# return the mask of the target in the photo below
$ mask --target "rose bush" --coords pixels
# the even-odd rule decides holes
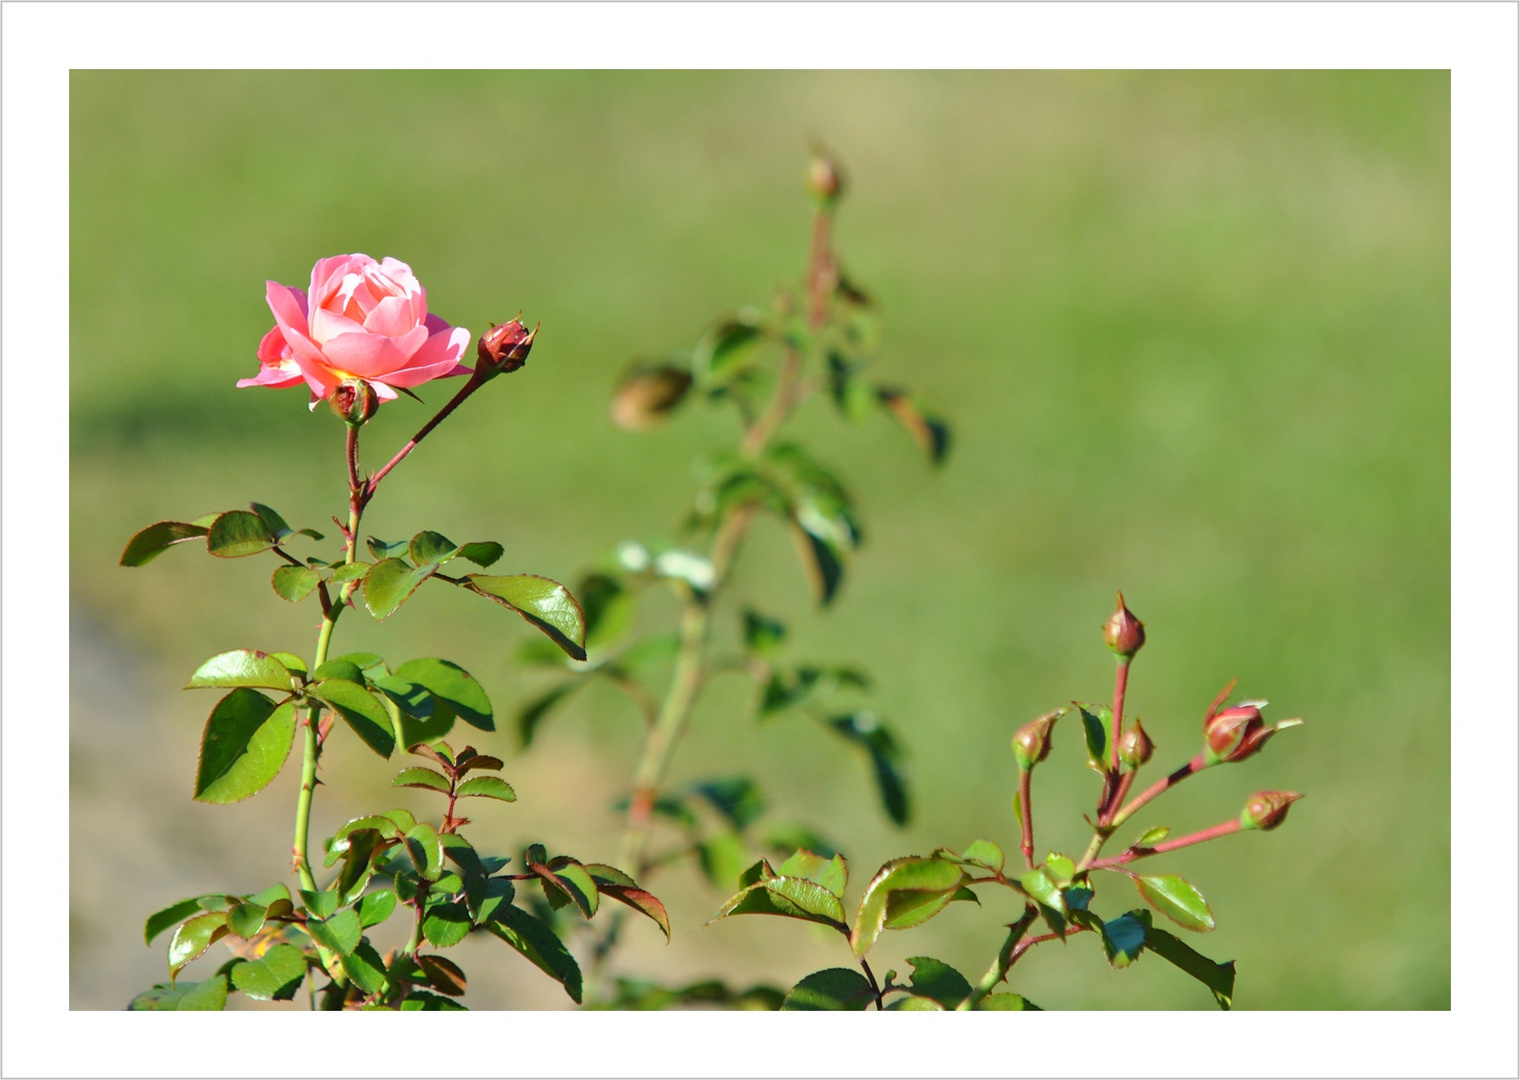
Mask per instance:
[[[453,326],[427,310],[426,292],[407,264],[388,257],[378,262],[363,253],[321,258],[312,269],[309,291],[266,281],[266,299],[277,323],[260,342],[257,354],[261,367],[257,376],[237,381],[238,386],[290,387],[305,382],[312,394],[312,406],[329,397],[342,383],[360,380],[370,383],[381,400],[394,400],[397,388],[411,388],[436,378],[472,373],[460,361],[472,340],[468,329]]]

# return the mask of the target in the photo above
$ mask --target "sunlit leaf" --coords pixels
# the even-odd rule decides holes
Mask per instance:
[[[240,687],[222,699],[213,710],[204,729],[194,792],[195,800],[212,803],[234,803],[250,797],[268,785],[281,770],[293,744],[296,727],[295,708],[288,703],[277,707],[268,698],[252,689]]]

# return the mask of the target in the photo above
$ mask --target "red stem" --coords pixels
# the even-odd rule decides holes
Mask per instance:
[[[1019,796],[1022,822],[1021,849],[1025,859],[1027,868],[1033,869],[1032,857],[1034,848],[1033,840],[1031,787],[1032,769],[1025,769],[1020,772],[1018,798]]]
[[[833,271],[833,260],[828,251],[831,214],[828,210],[821,209],[815,215],[813,223],[807,285],[809,305],[809,327],[814,330],[821,328],[827,320],[828,277]]]
[[[486,381],[473,373],[465,384],[447,404],[413,436],[389,462],[373,475],[364,486],[357,505],[361,511],[373,496],[381,480],[397,465],[435,428],[455,410],[463,401]]]
[[[1089,869],[1101,869],[1117,867],[1141,858],[1164,853],[1211,840],[1241,831],[1242,826],[1240,819],[1236,818],[1193,834],[1145,848],[1130,850],[1111,858],[1094,862]]]
[[[1112,723],[1112,733],[1110,769],[1116,775],[1119,770],[1118,745],[1122,729],[1122,721],[1130,660],[1124,657],[1117,665],[1116,670]]]
[[[1193,759],[1153,785],[1112,816],[1112,821],[1119,822],[1126,820],[1147,803],[1189,776],[1206,768],[1207,764],[1201,753]]]

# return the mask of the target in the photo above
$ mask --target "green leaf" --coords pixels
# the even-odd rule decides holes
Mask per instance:
[[[381,815],[372,815],[351,819],[338,829],[332,838],[330,852],[340,855],[348,849],[347,838],[353,833],[363,830],[375,830],[388,839],[398,839],[416,822],[407,811],[391,811]],[[400,821],[391,815],[399,814],[405,815]],[[335,859],[330,858],[327,865],[331,866]]]
[[[144,565],[172,546],[192,539],[207,536],[209,531],[206,527],[175,521],[161,521],[153,524],[137,533],[129,540],[120,557],[120,565],[132,567]]]
[[[1045,862],[1045,868],[1057,884],[1063,885],[1070,882],[1076,871],[1076,863],[1070,858],[1060,853],[1050,852]]]
[[[204,729],[194,793],[196,801],[220,804],[234,803],[250,797],[268,785],[280,771],[293,745],[296,726],[295,708],[288,703],[277,707],[268,698],[252,689],[238,688],[222,699],[213,710]]]
[[[634,609],[634,594],[625,588],[619,580],[606,574],[594,573],[581,578],[575,591],[584,611],[586,626],[586,642],[588,649],[614,642],[628,628]]]
[[[231,979],[234,986],[249,997],[258,1000],[289,1000],[294,997],[306,973],[307,965],[305,956],[299,948],[288,944],[279,944],[272,947],[261,957],[239,964],[232,970]]]
[[[893,388],[881,387],[877,389],[877,396],[882,405],[909,433],[934,465],[941,465],[947,456],[950,444],[950,430],[948,424],[940,417],[924,409],[916,399]]]
[[[442,535],[431,531],[423,531],[416,534],[411,540],[409,546],[409,554],[412,561],[419,567],[432,563],[441,563],[453,558],[459,552],[459,547]]]
[[[1104,950],[1112,966],[1116,968],[1125,968],[1138,957],[1145,944],[1148,933],[1151,929],[1149,913],[1142,909],[1137,909],[1101,924],[1101,932]]]
[[[503,546],[499,543],[492,541],[484,542],[471,542],[460,546],[457,552],[458,557],[462,557],[482,567],[488,567],[497,561],[504,552]]]
[[[341,962],[343,970],[353,984],[366,994],[371,996],[382,992],[386,987],[388,982],[383,961],[373,947],[367,942],[362,942],[349,954],[344,956]]]
[[[756,312],[746,309],[722,321],[704,335],[692,352],[692,373],[708,392],[730,386],[750,364],[755,345],[761,340],[761,330]]]
[[[514,882],[505,878],[492,878],[484,879],[471,877],[466,883],[466,893],[467,903],[477,922],[482,924],[488,922],[496,910],[505,904],[510,904],[515,897]]]
[[[389,558],[376,563],[364,577],[363,591],[366,604],[372,616],[379,621],[386,618],[401,606],[437,568],[437,564],[429,563],[419,567],[413,567],[399,558]]]
[[[965,875],[958,866],[935,859],[911,856],[890,861],[881,868],[867,886],[858,906],[851,936],[851,945],[856,957],[863,956],[873,945],[883,929],[903,929],[926,921],[949,904],[964,881]]]
[[[706,876],[715,887],[722,889],[728,888],[745,866],[750,856],[748,849],[741,837],[731,831],[725,830],[712,835],[698,845],[699,862]]]
[[[211,687],[260,687],[289,692],[293,689],[293,680],[289,669],[273,655],[253,650],[239,649],[216,655],[202,663],[187,682],[185,689]]]
[[[268,506],[253,501],[250,505],[251,511],[258,517],[270,535],[278,539],[282,539],[286,536],[291,535],[292,531],[282,516]]]
[[[233,906],[227,913],[227,923],[229,931],[236,936],[247,940],[253,938],[263,927],[266,920],[267,905],[256,903],[242,903]]]
[[[457,760],[457,769],[458,775],[462,776],[474,769],[484,769],[494,771],[500,771],[504,766],[504,762],[498,757],[470,752],[470,747],[462,751]]]
[[[742,831],[764,814],[766,806],[765,798],[753,780],[748,777],[741,776],[704,781],[691,785],[689,790],[706,801],[733,825],[736,831]]]
[[[417,956],[417,962],[430,985],[441,993],[450,996],[462,996],[467,990],[467,980],[464,972],[451,961],[441,956],[433,955]]]
[[[527,912],[510,904],[499,907],[485,925],[486,929],[501,939],[546,973],[561,983],[572,1000],[580,1005],[582,993],[582,979],[580,970],[573,957],[548,926]]]
[[[383,758],[389,758],[395,750],[396,739],[389,714],[383,705],[361,684],[338,678],[328,678],[307,689],[311,695],[331,705],[334,709],[367,746]]]
[[[1208,902],[1194,885],[1179,876],[1171,875],[1135,877],[1135,884],[1143,900],[1184,928],[1197,932],[1209,932],[1216,927]]]
[[[1068,913],[1063,893],[1043,868],[1035,868],[1020,875],[1019,881],[1024,891],[1037,902],[1041,914],[1053,932],[1065,938]]]
[[[386,889],[366,894],[359,902],[357,909],[363,927],[367,928],[385,922],[395,910],[397,903],[397,897],[393,891]]]
[[[308,919],[306,926],[307,933],[321,946],[341,956],[346,956],[353,952],[361,940],[363,928],[359,914],[350,908],[345,908],[324,919]]]
[[[910,985],[914,994],[936,1001],[947,1010],[952,1010],[971,994],[972,988],[964,976],[954,968],[936,959],[928,957],[910,957],[907,962],[912,965],[914,970]]]
[[[911,815],[906,773],[902,752],[896,740],[888,729],[872,711],[861,711],[831,719],[828,724],[837,733],[854,743],[865,748],[869,756],[883,805],[892,821],[899,825],[905,824]]]
[[[409,547],[406,541],[387,542],[370,535],[366,542],[368,549],[374,558],[380,561],[406,553]]]
[[[460,1003],[449,998],[422,991],[412,990],[404,1000],[396,1007],[401,1011],[467,1011],[467,1007]],[[382,1009],[387,1006],[375,1006]]]
[[[566,902],[573,902],[587,920],[594,915],[598,907],[599,893],[598,887],[588,871],[576,861],[565,857],[558,857],[545,866],[534,865],[529,868],[539,875],[545,886],[544,891],[552,907],[560,907]],[[564,899],[557,903],[552,891],[558,891]]]
[[[406,662],[396,669],[395,676],[420,685],[445,704],[462,720],[481,731],[494,731],[494,724],[492,706],[485,692],[477,680],[461,667],[448,661],[434,658],[422,658]]]
[[[371,563],[359,561],[354,563],[341,565],[334,569],[329,579],[332,584],[339,585],[352,581],[361,581],[372,567]]]
[[[765,844],[780,854],[804,849],[830,859],[839,852],[837,848],[807,827],[794,823],[784,823],[770,826],[765,834]]]
[[[282,598],[293,603],[298,602],[315,590],[321,579],[319,574],[311,568],[283,565],[274,570],[272,577],[272,588]]]
[[[598,891],[644,914],[659,926],[668,942],[671,936],[669,918],[663,903],[650,893],[638,887],[631,877],[613,867],[602,864],[585,864],[584,869],[591,875]]]
[[[311,674],[311,679],[315,681],[338,679],[361,685],[365,683],[364,671],[358,664],[347,658],[334,658],[320,665]]]
[[[319,918],[325,918],[334,914],[338,907],[338,898],[336,893],[328,891],[320,891],[300,890],[300,895],[309,915]]]
[[[304,676],[307,671],[306,664],[302,658],[292,653],[281,651],[277,651],[268,654],[281,662],[290,672]]]
[[[418,873],[428,881],[436,880],[442,870],[442,845],[438,834],[432,825],[425,822],[416,825],[406,833],[405,844]]]
[[[585,661],[585,617],[580,605],[564,586],[549,579],[535,575],[496,576],[473,574],[465,578],[473,590],[512,609],[544,633],[574,659]]]
[[[352,832],[345,838],[343,852],[343,866],[334,885],[342,904],[350,903],[360,896],[374,872],[376,860],[389,846],[384,835],[376,829],[360,829]],[[338,852],[338,846],[334,844],[334,852]]]
[[[821,536],[798,520],[794,524],[792,531],[797,550],[813,593],[821,606],[828,607],[837,595],[844,574],[843,553],[829,537]]]
[[[869,983],[860,972],[845,968],[830,968],[810,974],[797,983],[786,996],[781,1005],[781,1011],[863,1011],[869,1008],[876,998]]]
[[[402,746],[409,747],[419,744],[433,745],[450,732],[455,720],[455,714],[451,708],[418,683],[394,675],[370,674],[368,680],[371,687],[383,694],[382,703],[386,705]]]
[[[945,1011],[944,1007],[932,998],[915,995],[908,995],[897,1000],[886,1006],[886,1011]]]
[[[1109,746],[1110,729],[1112,720],[1112,710],[1105,706],[1076,703],[1082,718],[1090,767],[1103,774],[1108,772],[1110,763]]]
[[[815,916],[841,926],[845,926],[845,914],[839,897],[826,887],[816,882],[803,878],[778,876],[763,883],[763,887],[773,894],[786,900],[809,916]]]
[[[451,788],[448,779],[434,770],[423,767],[413,767],[401,771],[392,781],[392,786],[398,788],[405,787],[424,788],[440,791],[447,794]]]
[[[838,899],[842,899],[848,880],[848,868],[843,856],[836,854],[828,859],[807,850],[798,850],[776,870],[779,876],[802,878],[817,883]]]
[[[471,929],[471,916],[465,905],[458,902],[434,903],[428,906],[423,921],[423,936],[437,948],[448,948],[463,940]]]
[[[136,996],[128,1006],[129,1011],[159,1010],[164,1011],[222,1011],[225,1007],[228,992],[226,976],[218,974],[207,980],[177,985],[160,984]]]
[[[485,797],[511,803],[516,800],[515,792],[509,784],[499,778],[487,776],[482,776],[467,780],[458,787],[456,794],[460,797]]]
[[[963,861],[992,870],[1001,872],[1003,868],[1005,859],[1003,851],[997,844],[985,839],[978,839],[969,846],[962,856]]]
[[[168,961],[171,978],[186,965],[201,955],[215,942],[227,934],[227,916],[225,912],[208,912],[189,919],[180,925],[171,939],[168,951]]]
[[[1157,826],[1144,831],[1131,847],[1133,848],[1150,847],[1164,840],[1170,834],[1170,829],[1165,826]]]
[[[975,1007],[980,1011],[1044,1011],[1036,1005],[1020,995],[1013,993],[990,994]]]
[[[222,894],[204,894],[204,895],[181,900],[149,916],[145,924],[144,936],[146,944],[151,945],[152,941],[164,931],[180,922],[191,915],[203,911],[202,900],[220,896]]]
[[[517,726],[520,747],[525,749],[532,743],[537,727],[549,713],[575,690],[586,683],[578,680],[558,685],[526,704],[518,713]]]
[[[763,615],[751,608],[745,608],[742,613],[743,625],[743,637],[746,650],[761,655],[769,655],[781,644],[787,634],[785,624],[776,619]]]
[[[215,556],[225,558],[246,557],[266,550],[275,545],[276,539],[258,516],[251,512],[234,510],[219,515],[210,526],[207,536],[208,551]]]
[[[1197,952],[1169,932],[1152,927],[1147,929],[1145,945],[1153,952],[1204,984],[1214,995],[1221,1009],[1231,1009],[1236,974],[1234,962],[1217,963]]]

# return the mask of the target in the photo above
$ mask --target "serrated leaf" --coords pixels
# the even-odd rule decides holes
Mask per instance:
[[[467,980],[464,972],[451,961],[444,957],[430,954],[416,957],[417,962],[430,985],[441,993],[450,996],[462,996],[467,990]]]
[[[410,787],[432,789],[448,794],[450,787],[448,779],[434,770],[423,767],[413,767],[400,771],[392,781],[392,787]]]
[[[1036,901],[1042,916],[1052,931],[1065,938],[1068,913],[1063,892],[1043,869],[1037,868],[1026,872],[1018,879],[1025,893]]]
[[[437,564],[429,563],[417,568],[398,558],[387,558],[375,564],[364,577],[363,592],[367,607],[374,618],[380,621],[393,613],[438,569]]]
[[[238,649],[216,655],[203,662],[192,675],[185,688],[228,687],[260,687],[288,692],[292,691],[292,676],[288,668],[276,656],[256,650]]]
[[[291,1000],[299,989],[307,969],[306,959],[300,948],[287,944],[279,944],[272,947],[260,957],[239,964],[231,971],[231,980],[234,986],[249,997],[258,1000]]]
[[[352,581],[362,580],[374,564],[367,562],[360,561],[341,565],[334,569],[329,579],[332,584],[339,585]]]
[[[516,801],[515,791],[509,784],[496,777],[482,776],[467,780],[459,786],[456,792],[458,797],[483,797],[508,802]]]
[[[789,991],[781,1005],[781,1011],[865,1011],[875,1001],[875,995],[869,983],[860,972],[845,968],[832,968],[812,973],[801,980]]]
[[[870,949],[883,929],[902,929],[926,921],[947,906],[966,878],[958,866],[935,859],[911,856],[890,861],[881,868],[867,886],[858,906],[851,936],[852,949],[857,957],[862,956]]]
[[[928,957],[909,957],[908,962],[914,969],[910,987],[914,994],[931,999],[948,1010],[954,1009],[963,1000],[971,994],[971,986],[960,972],[939,960]]]
[[[1135,884],[1143,900],[1179,925],[1196,932],[1209,932],[1216,926],[1208,903],[1199,890],[1184,878],[1174,875],[1136,876]]]
[[[219,515],[212,523],[207,534],[208,551],[215,556],[223,558],[234,558],[250,556],[269,549],[275,545],[276,539],[257,515],[251,512],[234,510]]]
[[[153,524],[140,531],[129,540],[120,557],[120,565],[132,567],[144,565],[172,546],[194,539],[208,535],[209,529],[195,524],[173,521],[161,521]]]
[[[178,927],[170,942],[168,953],[168,961],[171,978],[186,965],[201,955],[216,941],[227,934],[227,916],[225,912],[208,912],[187,920]]]
[[[448,948],[463,940],[471,928],[471,916],[465,905],[458,902],[446,902],[428,905],[423,921],[423,935],[430,943],[439,948]]]
[[[777,874],[784,877],[796,877],[816,882],[837,898],[842,899],[848,880],[848,868],[843,856],[836,854],[829,859],[807,850],[799,849],[777,868]]]
[[[283,565],[274,570],[271,583],[274,590],[280,597],[292,603],[298,602],[315,590],[321,579],[319,574],[311,568]]]
[[[227,913],[227,924],[230,933],[246,940],[252,938],[262,929],[266,919],[267,905],[246,902],[232,906]]]
[[[1132,846],[1133,848],[1148,847],[1158,843],[1165,839],[1170,833],[1169,827],[1163,826],[1155,826],[1142,833]]]
[[[561,983],[572,1000],[580,1005],[582,992],[582,979],[580,970],[573,957],[548,926],[527,912],[510,904],[498,908],[485,926],[488,931],[500,938],[547,974]]]
[[[329,891],[313,891],[302,889],[300,895],[309,915],[320,919],[331,916],[338,910],[338,899],[337,894]]]
[[[351,903],[360,896],[376,869],[376,860],[388,847],[385,836],[377,829],[359,829],[349,834],[345,839],[342,868],[333,886],[343,904]]]
[[[387,542],[371,535],[366,541],[368,549],[372,555],[378,562],[390,557],[394,557],[407,552],[409,545],[407,541]]]
[[[1142,908],[1124,914],[1101,924],[1101,933],[1104,950],[1112,966],[1116,968],[1125,968],[1138,957],[1145,944],[1148,932],[1151,928],[1149,913]]]
[[[144,937],[146,945],[151,945],[152,941],[166,930],[192,915],[204,910],[200,901],[220,896],[220,894],[205,894],[201,896],[183,899],[149,916],[145,923]]]
[[[362,927],[366,928],[386,922],[397,906],[397,897],[389,888],[364,895],[358,904],[357,909]]]
[[[781,897],[808,915],[845,927],[845,914],[839,897],[826,887],[809,879],[778,876],[763,883],[763,887],[770,891],[773,895]]]
[[[458,717],[479,730],[494,731],[494,721],[491,703],[480,683],[462,667],[445,660],[434,658],[422,658],[409,661],[399,666],[394,673],[396,677],[408,680],[423,687],[437,699],[445,703]]]
[[[429,881],[436,880],[442,871],[443,850],[439,835],[432,825],[422,821],[406,833],[404,840],[408,852],[420,876]]]
[[[408,546],[410,559],[419,567],[432,563],[441,563],[453,558],[458,552],[459,546],[438,533],[430,531],[422,531],[413,536]]]
[[[979,1011],[1043,1011],[1041,1008],[1020,995],[1013,993],[990,994],[975,1007]]]
[[[350,658],[334,658],[318,666],[311,674],[310,678],[315,682],[329,679],[338,679],[363,686],[365,682],[364,670]]]
[[[136,996],[128,1006],[129,1011],[222,1011],[225,1007],[227,996],[227,981],[225,976],[218,974],[204,981],[177,985],[160,984]]]
[[[586,628],[584,614],[578,602],[562,584],[536,575],[517,575],[499,576],[472,574],[465,578],[472,590],[512,609],[544,633],[574,659],[582,661],[586,660],[585,641]]]
[[[305,927],[307,932],[319,945],[341,956],[346,956],[353,952],[361,940],[363,928],[359,914],[351,909],[345,908],[324,919],[308,919]]]
[[[238,688],[222,699],[213,710],[204,729],[193,798],[199,801],[220,804],[234,803],[250,797],[268,785],[281,770],[293,744],[296,727],[295,708],[289,703],[277,707],[267,698],[253,689]]]
[[[932,998],[917,995],[909,994],[894,1001],[885,1007],[887,1011],[945,1011],[945,1007]]]
[[[381,993],[386,987],[388,982],[383,961],[374,948],[367,942],[361,942],[351,953],[343,957],[341,963],[343,970],[353,984],[368,996]]]
[[[1044,866],[1052,878],[1057,884],[1063,885],[1069,882],[1075,874],[1076,866],[1074,860],[1060,853],[1052,852],[1048,854]]]
[[[1089,760],[1089,766],[1098,772],[1107,774],[1110,765],[1109,742],[1112,711],[1106,706],[1075,703],[1081,715]]]
[[[1197,952],[1169,932],[1151,926],[1147,929],[1145,945],[1153,952],[1201,982],[1213,993],[1221,1009],[1231,1009],[1236,974],[1234,961],[1217,963]]]
[[[270,507],[256,502],[250,502],[250,509],[260,520],[270,534],[277,539],[282,539],[286,536],[291,535],[292,531],[285,519]]]
[[[389,758],[395,750],[396,738],[388,711],[363,684],[330,677],[308,688],[308,693],[329,704],[368,747],[383,758]]]
[[[556,890],[567,900],[574,903],[585,918],[591,918],[597,909],[599,893],[597,885],[587,870],[576,861],[562,857],[554,859],[548,866],[534,864],[529,867],[543,880],[546,895],[550,900],[552,906],[558,907],[552,894]]]
[[[663,903],[652,894],[638,887],[631,877],[613,867],[602,864],[584,864],[584,868],[591,876],[597,888],[602,894],[620,902],[647,916],[659,926],[668,942],[671,936],[669,918]]]
[[[1003,851],[997,844],[985,839],[978,839],[970,845],[961,857],[964,861],[999,872],[1003,869],[1005,858]]]
[[[464,558],[482,567],[488,567],[496,562],[504,552],[503,546],[499,543],[492,541],[472,542],[461,545],[456,556]]]

